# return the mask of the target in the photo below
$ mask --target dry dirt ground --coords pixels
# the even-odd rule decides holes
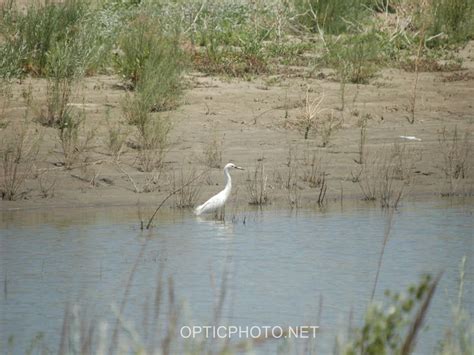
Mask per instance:
[[[0,209],[88,206],[131,205],[135,204],[156,205],[181,183],[181,174],[186,180],[194,170],[195,175],[207,169],[204,151],[214,146],[222,151],[222,164],[233,161],[247,171],[233,171],[234,189],[230,204],[242,211],[249,208],[250,195],[248,190],[258,164],[263,164],[267,196],[271,206],[289,207],[291,202],[303,207],[316,206],[320,188],[311,186],[305,177],[311,175],[312,158],[315,153],[317,170],[326,174],[327,200],[351,199],[360,200],[364,197],[357,179],[362,166],[354,161],[359,157],[360,130],[358,123],[361,117],[368,117],[367,142],[368,162],[381,159],[383,151],[404,151],[401,164],[407,172],[404,180],[393,182],[404,186],[404,199],[437,196],[448,188],[443,168],[447,146],[439,143],[439,132],[445,127],[451,132],[456,125],[460,135],[473,130],[474,114],[474,42],[462,49],[463,70],[456,72],[421,72],[419,77],[414,125],[407,120],[415,74],[396,69],[384,69],[367,85],[347,85],[345,111],[340,111],[340,86],[326,70],[314,72],[310,78],[303,78],[301,68],[284,75],[256,78],[250,81],[205,76],[199,73],[191,73],[186,78],[186,87],[182,103],[176,110],[160,114],[169,115],[173,123],[169,148],[162,168],[151,173],[138,170],[137,153],[132,144],[126,145],[118,163],[114,162],[107,147],[108,125],[119,122],[130,131],[127,140],[131,144],[135,138],[133,128],[125,123],[121,108],[126,93],[120,86],[119,78],[112,76],[89,77],[78,84],[72,102],[74,109],[82,109],[86,115],[86,129],[95,131],[87,155],[70,171],[59,165],[63,158],[56,129],[37,126],[37,134],[44,135],[36,165],[37,175],[26,181],[23,197],[16,201],[0,201]],[[321,106],[325,116],[332,114],[340,121],[340,127],[334,130],[326,147],[321,147],[321,136],[311,130],[307,140],[294,123],[301,114],[308,84],[311,89],[310,97],[325,92]],[[198,203],[224,187],[222,169],[212,168],[192,185],[199,193]],[[31,84],[33,101],[32,120],[39,114],[45,101],[45,81],[37,79],[28,79],[14,84],[15,98]],[[23,116],[24,104],[19,98],[8,104],[5,114],[6,120],[19,120]],[[472,168],[467,177],[457,182],[456,191],[473,195],[473,173]],[[421,141],[401,140],[400,135],[418,137]],[[177,202],[174,196],[164,206],[173,207]],[[40,192],[40,180],[46,192],[46,198]]]

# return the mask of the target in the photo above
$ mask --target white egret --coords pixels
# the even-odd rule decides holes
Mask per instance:
[[[223,168],[226,181],[226,184],[224,189],[201,205],[197,206],[194,211],[195,214],[198,215],[215,211],[224,206],[231,192],[232,186],[231,175],[230,177],[229,169],[235,169],[244,170],[243,168],[239,167],[232,163],[229,163]]]

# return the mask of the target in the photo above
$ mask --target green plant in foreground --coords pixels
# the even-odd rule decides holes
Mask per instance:
[[[58,127],[58,135],[64,156],[64,165],[67,169],[71,169],[73,165],[86,151],[89,147],[91,141],[94,137],[94,130],[85,131],[84,126],[85,117],[83,113],[67,112]]]
[[[463,257],[460,267],[460,280],[457,298],[457,302],[452,305],[452,317],[453,323],[451,327],[446,331],[445,336],[442,340],[439,345],[438,353],[443,355],[464,354],[470,354],[474,353],[474,326],[472,322],[470,314],[463,308],[463,304],[465,280],[466,257]]]
[[[437,285],[440,277],[433,279],[428,275],[424,275],[418,285],[409,286],[407,294],[393,293],[389,291],[385,293],[391,302],[386,308],[379,304],[373,303],[368,307],[363,326],[355,330],[352,341],[346,345],[342,353],[347,355],[364,354],[371,355],[394,354],[410,354],[414,348],[416,338],[422,326]]]

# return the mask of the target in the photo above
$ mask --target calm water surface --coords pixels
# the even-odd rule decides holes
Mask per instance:
[[[177,297],[183,303],[182,322],[186,324],[211,324],[217,291],[223,275],[227,275],[226,300],[220,323],[245,326],[262,325],[320,325],[321,330],[315,342],[316,349],[323,354],[330,352],[336,335],[345,333],[351,316],[353,324],[360,324],[370,297],[384,234],[385,218],[379,208],[359,207],[334,207],[324,211],[272,211],[243,213],[225,224],[197,218],[189,213],[174,214],[165,211],[156,221],[157,227],[150,232],[141,232],[137,227],[136,209],[124,208],[2,212],[0,219],[0,261],[2,288],[0,295],[0,333],[4,351],[8,336],[14,336],[15,353],[22,354],[38,332],[43,332],[49,349],[57,349],[64,310],[67,303],[79,303],[92,318],[111,321],[114,316],[112,309],[120,303],[128,277],[143,244],[148,237],[147,246],[136,270],[124,314],[139,334],[142,328],[143,313],[156,287],[160,266],[166,276],[172,276]],[[375,299],[384,300],[383,291],[388,288],[402,291],[410,284],[417,282],[423,273],[444,273],[431,307],[427,322],[429,326],[421,335],[417,350],[421,354],[430,354],[451,322],[451,303],[455,301],[459,277],[459,265],[463,256],[467,256],[465,306],[472,313],[474,304],[473,273],[473,201],[458,202],[440,200],[432,202],[407,203],[395,214],[393,227],[385,252]],[[274,351],[271,344],[259,349],[262,353]]]

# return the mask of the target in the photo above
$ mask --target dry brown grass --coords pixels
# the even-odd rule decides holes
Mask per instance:
[[[315,128],[318,129],[319,123],[321,119],[321,114],[323,110],[321,107],[321,105],[324,99],[324,92],[312,98],[310,96],[310,89],[311,88],[307,87],[306,94],[302,111],[298,119],[299,120],[298,124],[304,132],[304,138],[307,139],[311,129]]]
[[[73,111],[67,113],[57,131],[64,157],[64,166],[68,169],[72,169],[75,164],[83,162],[87,160],[87,153],[91,148],[91,143],[95,136],[95,131],[91,128],[87,128],[85,121],[85,111],[81,112],[71,112]]]
[[[458,194],[463,180],[470,177],[472,166],[472,159],[470,159],[472,150],[471,134],[467,129],[463,134],[459,133],[456,125],[451,132],[445,127],[438,133],[439,150],[442,157],[442,164],[440,168],[443,172],[445,176],[445,187],[441,194],[445,196],[454,195]]]
[[[175,195],[175,202],[174,204],[175,208],[183,209],[186,208],[191,208],[195,206],[200,194],[200,185],[196,184],[188,183],[196,180],[197,174],[196,169],[192,169],[187,172],[185,170],[182,166],[177,177],[174,171],[173,174],[173,190],[177,190],[179,186],[182,187]]]
[[[35,170],[35,164],[39,149],[39,145],[41,140],[41,134],[36,131],[28,119],[28,109],[26,109],[23,119],[15,122],[11,122],[8,126],[2,133],[0,140],[0,165],[1,173],[0,190],[1,198],[5,200],[15,200],[25,195],[26,191],[23,190],[23,186],[28,178],[32,177]]]
[[[381,151],[374,153],[366,154],[367,158],[363,161],[358,172],[353,175],[353,181],[358,183],[365,200],[373,201],[378,200],[382,208],[396,208],[400,201],[406,188],[413,182],[413,171],[414,163],[417,158],[416,154],[405,146],[395,143],[389,150]]]
[[[268,194],[268,176],[265,171],[265,167],[263,162],[264,158],[262,157],[257,163],[253,174],[249,173],[247,180],[247,189],[249,196],[249,204],[253,205],[262,206],[267,204],[270,202]]]
[[[118,122],[111,122],[109,117],[109,113],[107,111],[107,136],[106,145],[110,154],[113,158],[114,161],[119,161],[120,157],[123,152],[125,145],[127,139],[129,134],[129,130]]]
[[[215,126],[212,129],[207,141],[204,146],[203,151],[203,158],[205,165],[211,168],[222,168],[222,158],[224,142],[224,137],[220,138],[217,130]]]

